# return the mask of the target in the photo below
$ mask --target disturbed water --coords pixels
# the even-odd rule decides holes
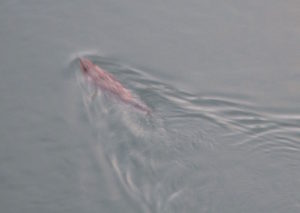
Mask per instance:
[[[176,212],[273,212],[300,212],[300,77],[299,64],[300,52],[299,3],[291,1],[254,1],[248,2],[192,1],[155,1],[151,3],[131,0],[118,1],[69,1],[38,2],[31,0],[25,2],[14,0],[0,2],[0,136],[0,206],[3,212],[131,212],[159,213]],[[81,74],[78,56],[86,57],[115,76],[136,98],[151,109],[151,114],[147,114],[119,100],[113,95],[100,90],[95,97],[95,89]]]
[[[89,156],[104,174],[104,179],[107,185],[107,199],[115,200],[117,204],[125,196],[137,212],[222,212],[224,207],[233,212],[239,212],[244,211],[246,205],[252,202],[251,211],[277,212],[288,211],[294,212],[299,208],[297,199],[300,195],[297,188],[300,182],[297,178],[299,174],[299,127],[300,117],[295,114],[285,115],[267,113],[260,110],[254,104],[243,99],[213,96],[197,96],[179,90],[152,78],[141,70],[95,55],[91,55],[93,62],[111,72],[133,92],[153,109],[151,116],[140,112],[136,109],[123,103],[104,93],[98,95],[96,99],[90,99],[95,89],[86,83],[77,66],[77,80],[82,96],[78,97],[78,113],[85,117],[94,133],[94,141],[89,145],[93,153]],[[79,169],[82,194],[88,203],[94,199],[95,183],[90,183],[97,180],[97,175],[86,170],[86,166],[83,162]],[[71,63],[76,64],[76,59]]]

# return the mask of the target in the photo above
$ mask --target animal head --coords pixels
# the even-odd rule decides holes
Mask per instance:
[[[88,74],[90,71],[91,73],[91,71],[94,66],[94,64],[89,60],[85,58],[79,58],[81,71],[86,74]]]

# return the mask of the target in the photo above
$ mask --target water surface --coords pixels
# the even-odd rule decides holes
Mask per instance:
[[[0,207],[5,212],[151,212],[299,212],[300,204],[300,130],[300,77],[299,64],[300,52],[299,3],[295,1],[253,1],[249,2],[227,1],[154,1],[150,2],[129,0],[119,1],[25,1],[13,0],[0,2],[0,116]],[[114,75],[139,99],[154,111],[150,117],[100,92],[95,100],[91,100],[92,88],[85,84],[79,71],[78,56],[85,56]]]

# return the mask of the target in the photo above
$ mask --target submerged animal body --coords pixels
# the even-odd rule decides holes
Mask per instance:
[[[92,83],[103,91],[105,91],[109,92],[113,94],[119,99],[124,102],[133,106],[138,109],[148,113],[148,115],[151,111],[147,106],[143,104],[138,102],[132,95],[129,90],[124,87],[114,76],[93,63],[88,59],[84,58],[79,58],[81,71],[82,71],[84,75],[91,79]]]

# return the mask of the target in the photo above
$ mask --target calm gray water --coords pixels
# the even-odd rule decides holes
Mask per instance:
[[[131,0],[41,1],[1,0],[0,6],[0,208],[3,213],[58,213],[65,212],[108,213],[113,212],[144,213],[207,212],[211,213],[300,212],[300,14],[300,2],[289,0],[261,0],[245,1],[189,0],[143,1]],[[137,98],[152,109],[151,116],[147,115],[101,92],[91,101],[92,88],[84,80],[79,69],[78,56],[85,56],[117,77]]]

